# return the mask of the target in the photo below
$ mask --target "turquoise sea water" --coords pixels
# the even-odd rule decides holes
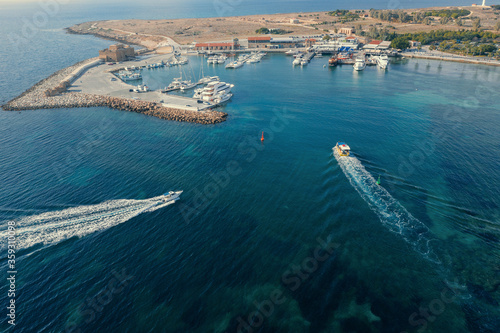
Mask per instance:
[[[273,54],[260,63],[233,70],[206,65],[202,58],[191,57],[185,74],[197,77],[203,62],[205,74],[216,75],[235,85],[233,99],[222,109],[230,115],[227,122],[213,126],[169,122],[147,116],[101,108],[0,112],[0,180],[0,220],[17,219],[20,232],[31,228],[29,247],[19,249],[17,261],[17,325],[13,329],[3,320],[3,331],[43,332],[238,332],[498,332],[500,328],[499,228],[500,142],[499,133],[499,68],[423,60],[394,62],[386,72],[370,67],[358,74],[351,67],[323,68],[329,58],[315,59],[305,68],[293,68],[289,57]],[[32,41],[30,53],[38,56],[3,54],[0,99],[8,100],[51,72],[92,55],[110,43],[90,37],[65,35],[56,27],[69,21],[55,22]],[[169,190],[184,190],[181,200],[165,208],[133,216],[120,199],[135,199],[138,206]],[[145,84],[160,89],[180,74],[177,68],[143,71]],[[355,159],[350,163],[335,159],[330,148],[340,139],[351,145]],[[7,283],[0,286],[0,303],[7,304]],[[90,19],[73,12],[73,23]],[[7,33],[16,30],[13,23],[1,27]],[[57,212],[58,217],[42,219],[45,212]],[[382,189],[372,184],[381,175]],[[332,248],[316,250],[329,242]],[[35,243],[50,238],[46,246]],[[262,130],[266,141],[259,142]],[[114,220],[108,212],[118,212]],[[117,286],[117,275],[123,283]]]

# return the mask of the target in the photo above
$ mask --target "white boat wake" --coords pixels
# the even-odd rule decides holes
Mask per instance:
[[[99,231],[107,229],[127,221],[134,217],[146,212],[152,212],[172,204],[179,198],[181,191],[146,199],[140,200],[123,199],[107,201],[96,205],[82,206],[30,216],[22,218],[15,223],[16,243],[17,250],[25,249],[39,244],[48,245],[52,245],[73,237],[81,237]],[[0,238],[4,240],[8,238],[6,226],[2,226],[2,230],[0,230]],[[7,242],[2,242],[0,246],[2,251],[6,250],[7,246]]]
[[[370,209],[376,213],[383,225],[391,231],[402,236],[404,240],[413,246],[415,250],[422,254],[425,258],[436,263],[441,263],[430,247],[430,240],[427,236],[429,233],[427,226],[413,216],[395,199],[390,194],[390,193],[377,183],[373,176],[367,171],[359,160],[353,156],[340,156],[335,148],[333,154],[337,160],[339,165],[351,184],[365,201],[369,205]]]

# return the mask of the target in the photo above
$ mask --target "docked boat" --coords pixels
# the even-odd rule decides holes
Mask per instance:
[[[230,100],[233,95],[233,94],[228,92],[224,92],[219,94],[212,100],[215,105],[219,105],[226,102]]]
[[[336,145],[332,150],[336,150],[339,155],[342,156],[349,156],[350,152],[350,147],[346,144],[343,142],[337,142]]]
[[[382,69],[387,69],[389,63],[389,59],[387,55],[385,54],[381,54],[376,58],[377,66]]]
[[[244,62],[240,61],[234,61],[230,63],[225,66],[226,69],[232,68],[233,69],[239,68],[243,66],[244,64]]]
[[[365,61],[364,56],[360,57],[357,57],[353,66],[354,70],[358,71],[362,71],[364,70],[366,66],[366,62]]]
[[[217,76],[204,76],[206,77],[202,77],[198,82],[198,84],[207,84],[211,82],[218,81],[221,79]]]
[[[181,83],[179,88],[183,93],[186,90],[192,89],[198,85],[197,83],[193,83],[189,80],[190,81],[185,81]]]
[[[142,79],[142,74],[139,72],[128,70],[123,70],[118,73],[118,76],[121,80],[126,81],[133,81]]]
[[[329,66],[333,67],[337,66],[338,62],[337,56],[335,55],[333,56],[329,59]]]
[[[196,89],[193,98],[196,99],[200,99],[206,101],[212,101],[218,97],[222,96],[229,93],[234,86],[233,84],[229,84],[225,82],[216,81],[210,83],[205,87],[201,89]]]
[[[298,58],[295,58],[293,62],[292,61],[293,66],[296,66],[301,64],[302,58],[300,57],[296,57]]]
[[[305,66],[308,65],[309,61],[308,61],[305,59],[301,59],[300,64],[301,66]]]

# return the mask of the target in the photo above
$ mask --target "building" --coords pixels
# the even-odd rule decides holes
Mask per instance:
[[[293,19],[290,19],[290,23],[293,24],[298,24],[300,23],[299,19],[295,18],[291,18]]]
[[[267,48],[269,45],[271,41],[271,37],[248,37],[248,47],[251,48]]]
[[[410,46],[410,48],[416,47],[420,47],[421,46],[421,42],[417,41],[410,40],[409,42]]]
[[[338,33],[348,35],[348,36],[353,34],[353,28],[340,28],[338,31]]]
[[[379,50],[386,50],[390,48],[391,41],[386,41],[374,40],[370,42],[363,47],[364,50],[372,51]]]
[[[313,38],[309,38],[305,40],[305,46],[307,47],[311,47],[318,42],[317,41],[317,40]]]
[[[115,44],[107,48],[99,51],[99,59],[106,61],[111,61],[118,62],[127,60],[135,56],[135,51],[133,47],[127,45],[119,44]]]
[[[217,50],[221,51],[228,50],[235,50],[239,48],[239,46],[240,46],[236,40],[231,41],[233,42],[223,42],[203,43],[199,43],[195,44],[194,48],[195,50],[204,51],[213,51]]]
[[[279,48],[277,49],[283,48],[287,48],[304,47],[305,40],[304,38],[292,37],[284,37],[280,38],[272,38],[270,42],[271,46],[269,47],[274,48]]]

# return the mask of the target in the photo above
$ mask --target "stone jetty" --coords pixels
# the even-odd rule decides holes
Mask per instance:
[[[119,110],[136,112],[168,120],[197,123],[202,124],[214,124],[224,122],[227,118],[227,113],[212,110],[196,111],[185,110],[176,108],[166,107],[159,103],[84,93],[67,91],[64,84],[64,79],[78,68],[95,59],[89,59],[59,71],[47,78],[39,82],[19,96],[6,103],[2,108],[6,111],[35,110],[38,109],[96,107],[104,106]]]

